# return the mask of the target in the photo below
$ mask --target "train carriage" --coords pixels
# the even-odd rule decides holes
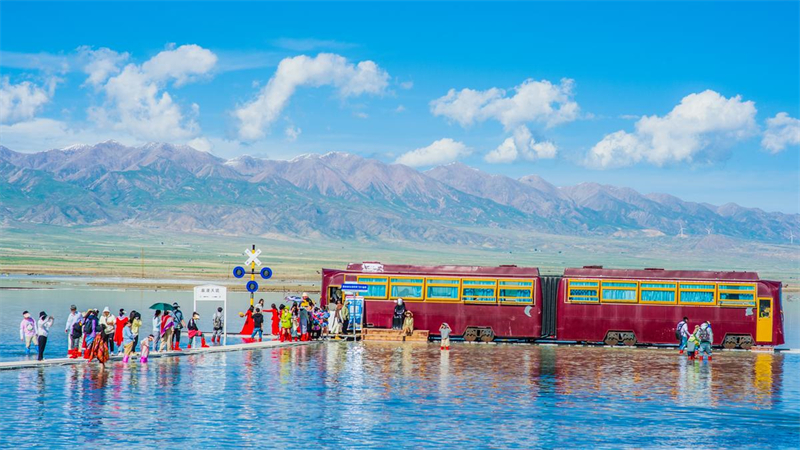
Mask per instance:
[[[616,344],[675,344],[675,325],[686,315],[692,324],[711,321],[715,344],[728,348],[749,348],[755,345],[779,345],[784,343],[780,282],[761,280],[755,272],[681,271],[658,269],[605,269],[599,266],[566,269],[559,276],[540,276],[538,269],[506,265],[497,267],[388,265],[367,262],[349,265],[345,270],[322,269],[322,304],[342,295],[339,288],[345,282],[366,284],[369,290],[365,293],[364,322],[367,327],[390,328],[396,299],[402,298],[415,317],[415,327],[436,336],[443,321],[449,323],[455,336],[463,336],[465,340],[519,339],[533,341],[562,341]]]
[[[675,326],[684,316],[689,317],[690,325],[711,321],[715,344],[728,348],[749,348],[755,345],[779,345],[784,343],[781,309],[781,286],[779,282],[763,280],[754,272],[681,271],[658,269],[633,270],[623,269],[605,269],[596,265],[580,268],[565,269],[558,291],[557,336],[559,340],[634,344],[638,342],[652,344],[675,344]]]
[[[431,334],[438,334],[440,325],[447,321],[455,334],[470,340],[490,341],[496,337],[507,338],[540,338],[541,293],[538,285],[539,269],[510,266],[489,267],[471,266],[434,266],[388,265],[377,263],[357,264],[349,264],[346,270],[322,269],[323,304],[332,298],[341,298],[339,288],[345,281],[368,285],[369,290],[363,294],[365,301],[365,323],[367,327],[390,328],[396,299],[402,298],[408,308],[414,315],[416,329],[429,330]]]

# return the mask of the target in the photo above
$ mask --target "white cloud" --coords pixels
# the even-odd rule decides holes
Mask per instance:
[[[800,145],[800,119],[791,118],[786,112],[780,112],[775,117],[767,119],[767,128],[763,136],[761,143],[763,148],[774,154],[783,150],[789,145]]]
[[[513,95],[508,96],[505,90],[494,87],[484,91],[465,89],[458,91],[452,89],[444,96],[430,102],[432,114],[445,117],[458,123],[463,127],[491,119],[499,121],[507,129],[529,122],[538,122],[550,127],[558,124],[575,120],[579,110],[578,104],[573,99],[573,91],[574,81],[570,79],[562,79],[560,84],[554,84],[546,80],[539,81],[528,79],[514,89]]]
[[[395,110],[396,113],[401,113],[407,110],[406,109],[403,104],[399,105],[398,105]]]
[[[285,130],[285,134],[287,141],[292,142],[294,142],[299,136],[302,132],[302,130],[298,127],[288,126]]]
[[[8,77],[0,77],[0,123],[13,123],[31,120],[42,107],[50,101],[55,91],[56,78],[49,80],[47,88],[38,86],[28,81],[24,81],[17,84],[11,84]]]
[[[125,132],[138,139],[166,141],[172,142],[189,139],[197,135],[199,131],[199,127],[193,118],[186,118],[168,92],[164,91],[169,81],[173,81],[175,86],[185,83],[211,71],[216,61],[216,56],[209,51],[195,45],[187,45],[163,51],[141,65],[129,64],[116,75],[108,79],[99,89],[106,94],[106,101],[103,106],[89,108],[89,117],[101,127],[109,127],[115,130]],[[90,78],[103,79],[97,72],[91,72]],[[193,103],[192,115],[198,114],[199,107]]]
[[[413,88],[414,84],[412,81],[405,81],[407,82],[402,82],[400,83],[400,87],[405,90],[409,90]]]
[[[468,155],[472,152],[467,146],[462,143],[449,138],[445,138],[436,141],[426,147],[419,148],[405,153],[396,159],[395,163],[402,164],[413,167],[430,166],[443,164],[455,161],[460,158]]]
[[[212,70],[217,62],[217,56],[212,52],[197,45],[183,45],[173,49],[162,51],[142,65],[142,72],[155,81],[164,81],[173,78],[175,86],[180,86],[194,79],[194,77],[206,74]]]
[[[621,167],[642,162],[646,162],[659,166],[669,163],[719,159],[723,154],[718,151],[727,149],[734,143],[751,136],[758,130],[755,121],[756,109],[753,101],[742,101],[740,96],[726,98],[714,91],[706,91],[684,97],[678,105],[664,117],[655,116],[645,116],[636,121],[634,133],[619,131],[606,136],[590,150],[586,160],[588,166],[599,168]]]
[[[487,154],[484,158],[488,163],[509,163],[514,161],[521,157],[526,160],[533,161],[540,159],[550,159],[555,158],[557,151],[556,145],[548,141],[537,142],[533,137],[529,129],[522,124],[513,130],[513,136],[506,139],[496,148]]]
[[[187,145],[195,149],[200,151],[209,153],[213,149],[213,145],[210,140],[204,137],[198,137],[187,142]]]
[[[104,82],[111,76],[119,73],[123,64],[129,59],[129,53],[119,53],[107,48],[102,48],[95,50],[86,46],[78,47],[79,58],[85,61],[83,65],[83,71],[89,76],[85,83],[97,86]]]
[[[354,116],[361,119],[365,119],[369,118],[369,115],[367,113],[360,111],[354,113]]]
[[[268,128],[278,117],[297,88],[304,86],[317,87],[329,85],[335,87],[342,97],[356,96],[363,94],[382,94],[388,85],[389,74],[371,61],[363,61],[353,65],[345,58],[337,54],[322,53],[313,58],[304,55],[282,59],[274,75],[253,100],[237,109],[234,114],[239,121],[239,137],[247,141],[259,140],[265,136]]]

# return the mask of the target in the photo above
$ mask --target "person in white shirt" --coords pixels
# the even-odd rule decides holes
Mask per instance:
[[[105,307],[102,314],[99,319],[99,323],[103,331],[102,335],[108,347],[110,355],[114,353],[114,338],[116,326],[116,317],[110,313],[109,307]]]
[[[39,320],[37,324],[38,348],[38,359],[39,361],[43,360],[43,356],[45,349],[50,328],[53,324],[55,318],[49,317],[43,310],[39,315]]]
[[[71,305],[70,309],[70,313],[67,319],[65,328],[65,332],[68,338],[68,353],[76,349],[80,349],[80,336],[76,337],[78,338],[73,337],[73,327],[77,321],[79,323],[82,316],[77,310],[76,305]]]

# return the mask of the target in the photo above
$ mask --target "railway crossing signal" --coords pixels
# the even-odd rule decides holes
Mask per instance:
[[[259,287],[258,283],[255,281],[256,271],[256,266],[260,266],[263,264],[258,257],[263,252],[254,246],[253,244],[252,249],[245,249],[245,255],[249,256],[245,263],[245,267],[240,266],[234,267],[233,274],[235,278],[243,278],[247,273],[246,267],[249,266],[250,279],[245,285],[248,292],[250,292],[250,305],[254,306],[254,293],[258,291]],[[272,270],[268,267],[262,267],[259,273],[264,280],[270,279],[273,274]]]

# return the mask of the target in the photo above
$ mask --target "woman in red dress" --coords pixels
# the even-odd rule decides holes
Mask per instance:
[[[121,354],[123,349],[121,344],[123,340],[123,330],[130,319],[125,315],[125,310],[120,308],[119,313],[116,319],[116,325],[114,338],[114,342],[119,349]]]
[[[245,318],[245,322],[242,329],[239,334],[249,336],[253,333],[254,325],[252,315],[254,311],[254,307],[251,305],[247,311],[244,316]]]
[[[272,315],[271,322],[271,334],[277,337],[280,333],[280,316],[277,308],[275,304],[272,304],[270,311]]]

